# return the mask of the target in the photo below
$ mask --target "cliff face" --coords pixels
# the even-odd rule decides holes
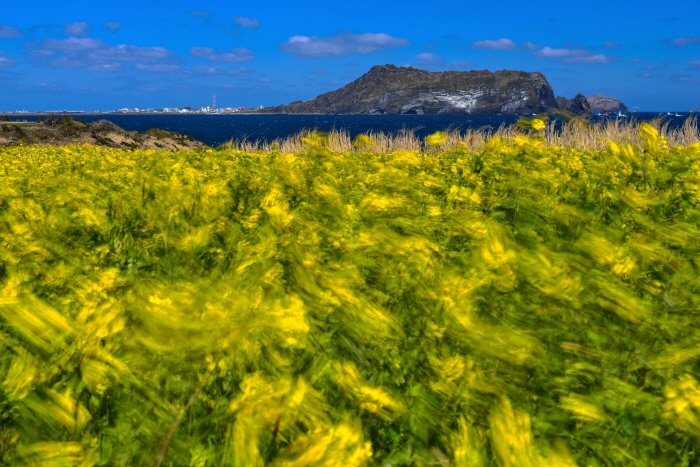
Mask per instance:
[[[591,115],[592,113],[591,107],[586,97],[579,93],[572,99],[567,99],[563,97],[557,97],[556,100],[557,105],[560,110],[564,110],[572,113],[576,115],[583,116]]]
[[[622,102],[616,99],[598,94],[587,98],[589,103],[591,107],[592,112],[616,112],[620,111],[625,113],[629,110]]]
[[[341,89],[323,94],[311,100],[263,109],[263,112],[282,113],[365,114],[496,114],[541,113],[557,107],[552,88],[542,73],[505,70],[495,72],[483,71],[459,72],[455,71],[431,72],[408,67],[397,67],[393,65],[375,66],[367,73]]]

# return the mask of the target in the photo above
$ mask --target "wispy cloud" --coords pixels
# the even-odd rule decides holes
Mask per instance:
[[[10,38],[21,37],[23,36],[22,32],[18,29],[17,28],[5,25],[0,25],[0,38]]]
[[[336,36],[322,38],[314,36],[310,37],[299,35],[290,37],[288,41],[279,45],[281,51],[292,54],[296,58],[303,59],[366,54],[379,52],[390,48],[406,46],[410,43],[405,39],[394,37],[384,33],[368,33],[362,34],[342,33]]]
[[[547,46],[534,53],[533,56],[543,58],[550,58],[559,60],[564,63],[599,63],[601,64],[610,63],[616,60],[616,58],[600,54],[596,54],[583,49],[553,48]]]
[[[679,38],[667,41],[667,43],[671,45],[676,47],[680,47],[689,45],[694,44],[700,44],[700,36],[692,36],[694,37]]]
[[[502,50],[513,50],[518,49],[518,45],[511,40],[506,38],[502,38],[497,40],[485,40],[477,41],[472,43],[472,47],[475,49]]]
[[[484,40],[472,42],[472,47],[477,50],[481,49],[492,50],[534,50],[539,49],[539,46],[531,42],[527,41],[519,45],[510,39],[506,38],[501,38],[497,40]]]
[[[417,56],[416,57],[416,58],[421,61],[439,61],[443,58],[439,56],[432,53],[426,52],[415,55]]]
[[[609,48],[614,48],[622,46],[620,42],[615,42],[608,41],[604,42],[604,47]]]
[[[16,61],[6,57],[5,55],[7,55],[2,51],[0,51],[0,68],[4,68],[12,66],[16,64],[17,63]]]
[[[250,73],[254,70],[246,67],[242,67],[234,69],[228,69],[218,66],[214,66],[212,67],[197,67],[193,68],[193,71],[204,74],[213,75],[221,74],[234,75],[238,75]]]
[[[63,40],[46,39],[30,51],[31,55],[38,57],[37,65],[47,64],[55,68],[69,68],[82,69],[106,72],[122,71],[128,69],[140,69],[150,71],[155,70],[152,65],[172,65],[173,54],[163,47],[140,47],[126,44],[114,45],[106,43],[98,39],[71,37]],[[159,71],[163,71],[163,67]]]
[[[678,62],[674,59],[670,59],[668,60],[664,60],[656,64],[651,64],[644,67],[648,70],[653,70],[666,69],[672,67]]]
[[[180,70],[180,66],[173,64],[142,64],[138,63],[140,64],[136,64],[136,69],[144,71],[159,73],[172,73],[176,72]]]
[[[244,28],[259,28],[260,24],[259,20],[255,18],[243,17],[233,17],[232,19],[235,23]]]
[[[190,10],[189,13],[191,15],[205,18],[209,18],[211,15],[209,12],[200,10]]]
[[[102,28],[110,31],[114,33],[115,32],[122,26],[119,22],[107,22],[103,24]]]
[[[671,81],[694,84],[700,84],[700,78],[698,78],[693,76],[676,74],[670,77]]]
[[[190,48],[190,54],[196,57],[203,57],[212,62],[227,62],[231,63],[240,62],[246,62],[254,60],[253,51],[245,48],[235,48],[230,51],[222,50],[217,50],[206,47],[195,47]]]
[[[77,37],[84,37],[88,36],[88,30],[93,29],[85,22],[74,22],[72,23],[66,23],[64,30],[64,34],[68,36]]]
[[[690,60],[687,62],[689,66],[690,64],[691,69],[693,69],[700,70],[700,60]]]

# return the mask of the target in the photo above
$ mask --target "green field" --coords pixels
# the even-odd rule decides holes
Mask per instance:
[[[0,148],[0,464],[11,466],[363,466],[696,466],[700,432],[700,307],[700,142],[642,124],[610,134],[574,122],[558,135],[526,121],[530,129],[459,141],[447,134],[434,134],[414,149],[394,147],[371,135],[344,144],[316,133],[256,150],[229,149],[197,151],[116,150],[91,146],[12,146]]]

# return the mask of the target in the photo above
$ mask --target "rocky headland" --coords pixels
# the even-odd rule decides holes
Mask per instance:
[[[557,107],[552,88],[542,73],[504,70],[494,72],[486,71],[459,71],[430,72],[410,67],[397,67],[393,65],[373,66],[369,72],[340,89],[323,94],[306,102],[298,101],[285,105],[263,109],[262,113],[374,114],[504,114],[541,113]]]
[[[0,145],[19,144],[47,144],[55,146],[78,143],[85,143],[123,149],[159,149],[174,150],[191,148],[200,149],[207,146],[187,135],[156,129],[152,129],[145,132],[127,131],[107,120],[100,120],[90,123],[70,117],[61,117],[40,122],[24,122],[8,121],[0,122]]]
[[[624,113],[628,112],[628,108],[623,103],[616,99],[598,94],[587,97],[588,102],[590,105],[592,112],[597,113],[617,112],[619,111]]]
[[[558,110],[568,112],[578,116],[584,116],[591,115],[592,111],[589,103],[587,99],[584,95],[579,93],[572,99],[568,99],[558,96],[556,99]]]
[[[506,70],[491,72],[486,70],[461,72],[457,71],[431,72],[410,67],[397,67],[393,65],[379,65],[371,68],[367,73],[340,89],[322,94],[308,101],[296,101],[289,104],[261,109],[259,113],[354,114],[424,114],[428,115],[447,114],[511,114],[554,113],[569,116],[587,116],[597,111],[583,94],[578,94],[572,100],[560,96],[555,99],[553,90],[543,73]],[[614,99],[604,98],[619,103],[626,112],[626,107]]]

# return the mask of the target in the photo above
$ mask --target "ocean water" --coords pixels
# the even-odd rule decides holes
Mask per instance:
[[[421,138],[436,131],[451,129],[458,129],[463,132],[470,128],[477,129],[487,127],[495,129],[503,124],[508,125],[515,123],[519,117],[511,115],[460,115],[456,116],[438,115],[243,115],[169,115],[146,114],[142,115],[87,115],[76,117],[89,122],[101,119],[109,120],[128,131],[144,131],[155,128],[187,134],[211,147],[231,140],[268,141],[285,138],[306,129],[316,129],[320,131],[329,131],[333,129],[348,131],[352,138],[361,133],[378,132],[393,134],[404,129],[415,130],[416,134]],[[639,121],[652,119],[660,115],[668,122],[671,129],[681,126],[691,113],[686,112],[677,117],[658,113],[637,112],[625,118]],[[36,120],[37,117],[12,115],[11,120]],[[589,120],[597,121],[604,117],[593,117]]]

